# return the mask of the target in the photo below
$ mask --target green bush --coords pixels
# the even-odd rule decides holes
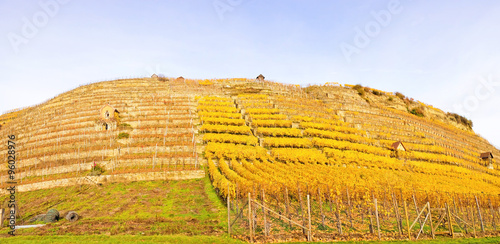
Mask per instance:
[[[123,132],[118,135],[118,139],[129,138],[129,134],[124,132]]]
[[[415,115],[419,117],[424,117],[424,112],[422,108],[413,108],[410,112],[410,113]]]
[[[356,85],[352,88],[355,89],[358,93],[360,96],[364,96],[365,95],[365,91],[364,87],[359,84]]]
[[[378,91],[374,90],[372,90],[372,92],[373,94],[378,96],[382,95],[382,93]]]
[[[455,113],[449,113],[448,111],[447,116],[450,116],[452,120],[460,124],[462,124],[466,126],[471,129],[472,129],[473,123],[472,121],[463,116],[461,116]]]
[[[392,96],[388,98],[388,101],[392,102],[394,100]]]

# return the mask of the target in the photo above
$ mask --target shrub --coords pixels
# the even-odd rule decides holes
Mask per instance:
[[[129,124],[125,123],[121,123],[119,126],[119,128],[123,130],[127,130],[132,129],[132,126]]]
[[[392,96],[388,98],[388,101],[392,102],[394,100]]]
[[[91,176],[95,176],[103,174],[105,172],[104,168],[103,168],[98,164],[94,163],[94,165],[91,170],[90,173]]]
[[[406,97],[404,97],[406,96],[399,92],[396,92],[395,95],[400,98],[400,99],[404,101]]]
[[[382,95],[382,93],[376,90],[372,90],[372,92],[373,94],[378,96]]]
[[[129,134],[124,132],[123,132],[118,135],[118,139],[129,138]]]
[[[463,116],[461,116],[455,113],[449,113],[448,111],[447,116],[450,116],[452,120],[456,121],[457,123],[462,124],[469,128],[470,129],[472,129],[473,123],[472,121]]]
[[[420,108],[413,108],[410,112],[410,113],[415,115],[419,117],[424,117],[424,113],[423,109],[419,107]]]
[[[355,89],[358,93],[360,96],[364,96],[365,94],[365,92],[364,87],[359,84],[356,85],[352,88]]]
[[[163,75],[161,74],[159,75],[158,76],[158,80],[164,82],[168,81],[170,80]]]

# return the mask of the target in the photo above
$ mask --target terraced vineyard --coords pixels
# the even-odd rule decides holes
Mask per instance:
[[[310,196],[313,231],[318,239],[335,239],[338,234],[374,233],[374,199],[379,199],[379,212],[386,237],[403,238],[402,212],[409,211],[409,217],[416,218],[420,209],[427,204],[439,209],[454,205],[451,212],[457,216],[456,225],[466,235],[472,235],[472,229],[495,235],[500,214],[500,179],[497,165],[483,161],[479,156],[483,151],[498,155],[500,151],[472,131],[461,128],[445,119],[439,119],[432,115],[437,113],[446,118],[445,113],[422,103],[412,102],[406,104],[393,94],[376,90],[378,95],[359,96],[353,86],[327,85],[312,89],[266,81],[256,81],[248,79],[184,80],[132,79],[102,82],[79,87],[39,105],[1,116],[5,123],[0,130],[0,136],[5,139],[10,133],[17,136],[17,176],[21,189],[25,191],[56,186],[64,179],[79,179],[72,184],[89,184],[108,175],[127,175],[126,180],[154,180],[143,175],[149,173],[165,178],[168,172],[199,172],[200,166],[205,168],[220,197],[234,199],[233,213],[241,216],[245,200],[250,197],[305,227],[305,199]],[[299,233],[306,228],[293,228],[291,222],[269,218],[255,218],[263,223],[254,235],[269,236],[273,234]],[[434,112],[419,117],[407,112],[415,105]],[[112,119],[103,118],[99,112],[107,104],[116,111]],[[7,168],[0,170],[0,183],[3,189],[7,186]],[[402,142],[407,151],[396,151],[390,146],[397,141]],[[240,219],[239,226],[250,227],[249,223]],[[482,212],[481,219],[474,215],[474,211]],[[96,167],[104,169],[94,177]],[[381,96],[389,102],[380,103]],[[254,233],[259,223],[252,226]],[[479,230],[480,221],[484,222]]]

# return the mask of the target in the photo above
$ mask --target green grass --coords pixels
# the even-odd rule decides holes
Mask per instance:
[[[212,235],[217,236],[225,233],[227,226],[224,205],[215,194],[208,178],[182,181],[149,181],[105,184],[101,187],[97,186],[92,186],[56,188],[29,192],[22,192],[17,195],[21,212],[21,217],[18,221],[17,225],[30,224],[26,221],[36,215],[46,213],[51,207],[58,210],[63,218],[68,211],[76,211],[82,218],[73,223],[63,219],[55,223],[39,228],[18,230],[15,234],[28,236],[37,235],[48,235],[52,236],[67,235],[154,235]],[[7,231],[5,227],[0,232],[0,237],[7,237]]]
[[[60,243],[188,243],[199,244],[208,243],[224,243],[233,244],[246,243],[244,242],[227,237],[209,236],[189,236],[179,235],[157,236],[142,236],[120,235],[115,236],[97,235],[90,236],[34,236],[10,237],[3,239],[9,241],[7,242],[12,244],[21,243],[35,243],[39,244]],[[4,242],[1,238],[0,242]]]

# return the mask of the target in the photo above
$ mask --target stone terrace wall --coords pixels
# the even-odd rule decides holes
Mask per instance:
[[[204,178],[205,174],[205,170],[191,170],[189,171],[180,171],[158,172],[130,173],[113,175],[91,176],[80,177],[61,179],[34,183],[30,184],[20,185],[17,186],[17,192],[24,192],[50,188],[71,186],[89,184],[102,184],[118,182],[144,181],[165,180],[183,180]],[[0,196],[6,195],[9,193],[4,189],[0,189]]]

